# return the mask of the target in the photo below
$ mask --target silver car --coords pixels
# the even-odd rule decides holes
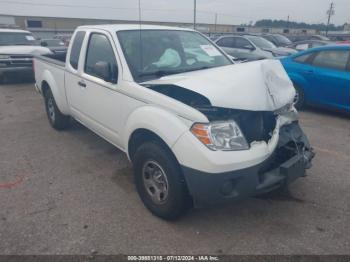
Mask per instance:
[[[240,36],[222,36],[214,42],[223,49],[228,54],[236,52],[243,52],[266,58],[270,58],[288,56],[296,53],[296,51],[290,48],[277,47],[269,41],[261,37],[253,35],[244,35]]]

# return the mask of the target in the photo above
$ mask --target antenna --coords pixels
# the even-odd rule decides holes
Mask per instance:
[[[142,37],[142,22],[141,5],[141,0],[138,0],[138,7],[139,23],[139,40],[140,56],[140,71],[143,70],[143,54]]]
[[[140,30],[141,28],[141,0],[138,0],[138,12],[139,18]]]

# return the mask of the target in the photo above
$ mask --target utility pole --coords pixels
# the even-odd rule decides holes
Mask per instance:
[[[217,30],[217,25],[218,15],[219,14],[215,13],[215,18],[214,31],[216,34]]]
[[[289,29],[290,19],[290,15],[288,15],[287,20],[287,29]]]
[[[326,36],[328,36],[329,27],[330,23],[331,15],[332,17],[335,13],[334,7],[334,3],[332,2],[328,11],[327,12],[328,18],[326,30]]]
[[[197,9],[197,5],[196,0],[194,0],[194,20],[193,27],[195,31],[196,27],[196,14],[197,10],[195,9]]]

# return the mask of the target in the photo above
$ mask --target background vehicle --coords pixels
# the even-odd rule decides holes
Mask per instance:
[[[261,36],[274,44],[275,46],[280,47],[286,47],[293,43],[285,36],[280,34],[262,34]]]
[[[0,84],[6,76],[27,77],[32,77],[33,75],[32,63],[33,55],[45,54],[49,54],[50,50],[44,47],[38,46],[38,45],[33,35],[28,31],[13,29],[0,29]]]
[[[348,41],[342,41],[336,43],[338,44],[350,44],[350,40]]]
[[[258,36],[250,35],[246,35],[242,36],[225,36],[221,37],[214,42],[223,49],[226,53],[232,54],[235,52],[249,53],[258,57],[270,58],[282,56],[287,56],[296,53],[296,51],[292,49],[282,48],[277,48],[274,44],[263,38]]]
[[[55,35],[53,38],[53,39],[57,39],[63,41],[61,42],[65,42],[64,43],[67,48],[69,46],[72,35],[70,34],[57,34],[59,35]]]
[[[58,131],[67,127],[71,116],[125,152],[134,166],[136,188],[145,206],[157,216],[168,219],[176,218],[192,205],[199,207],[222,201],[234,200],[271,191],[290,183],[305,174],[305,169],[310,167],[313,154],[308,141],[297,123],[298,116],[293,106],[294,88],[279,60],[266,60],[249,63],[233,64],[230,58],[201,34],[189,29],[142,25],[142,29],[137,25],[103,25],[78,27],[67,54],[66,63],[44,56],[36,57],[35,64],[36,88],[43,95],[50,124]]]
[[[296,42],[308,40],[317,40],[326,41],[330,41],[330,39],[328,37],[320,35],[289,35],[288,37],[292,42]]]
[[[297,107],[300,108],[305,104],[312,104],[337,109],[344,110],[350,113],[350,45],[335,45],[333,46],[326,46],[307,50],[291,57],[285,58],[281,60],[289,76],[293,82],[297,91]]]
[[[335,43],[330,41],[314,40],[307,40],[303,41],[295,42],[287,47],[294,49],[298,51],[304,51],[311,48],[322,47],[320,46],[331,45]]]
[[[49,48],[53,53],[58,54],[66,53],[67,52],[67,48],[62,40],[58,39],[42,39],[41,38],[40,43],[41,46]]]
[[[260,56],[253,53],[241,52],[233,50],[229,50],[227,49],[225,50],[227,54],[234,58],[233,60],[236,62],[248,62],[261,60],[266,59],[264,56]]]

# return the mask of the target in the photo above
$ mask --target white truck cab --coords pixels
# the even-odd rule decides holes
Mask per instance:
[[[295,90],[280,62],[276,60],[267,60],[237,65],[217,46],[198,32],[188,29],[146,25],[99,25],[79,27],[74,33],[65,61],[60,61],[53,56],[38,56],[35,60],[36,89],[43,95],[50,124],[56,129],[61,130],[67,128],[72,117],[126,153],[134,166],[136,188],[145,206],[154,214],[165,219],[178,218],[189,206],[202,207],[216,202],[239,199],[268,192],[286,185],[305,174],[305,169],[309,168],[314,155],[307,139],[298,124],[298,115],[293,105]]]

